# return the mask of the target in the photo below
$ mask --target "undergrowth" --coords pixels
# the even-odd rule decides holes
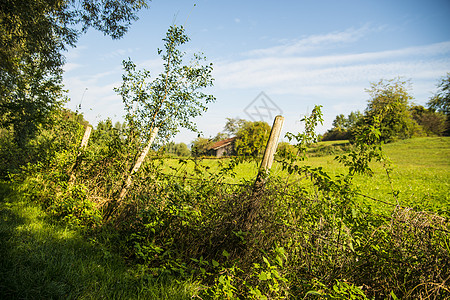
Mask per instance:
[[[306,129],[304,133],[287,135],[296,145],[298,153],[282,155],[282,166],[289,173],[286,178],[268,174],[263,189],[256,189],[253,181],[230,184],[225,181],[245,159],[239,158],[223,161],[220,171],[212,171],[193,158],[193,172],[184,168],[188,160],[181,160],[170,175],[164,172],[164,159],[155,152],[133,179],[133,184],[124,200],[112,210],[109,204],[117,198],[138,151],[129,144],[125,135],[109,126],[107,138],[99,138],[103,132],[95,132],[88,149],[80,151],[75,145],[55,150],[46,163],[28,165],[11,178],[21,195],[42,206],[54,219],[83,232],[84,236],[107,253],[117,253],[131,265],[137,277],[143,281],[167,278],[197,282],[198,286],[191,296],[201,299],[444,299],[450,297],[450,226],[447,218],[436,213],[415,210],[398,204],[382,212],[375,212],[357,199],[362,195],[352,182],[356,174],[371,176],[373,162],[381,163],[389,176],[390,164],[383,151],[376,118],[371,126],[360,128],[353,145],[336,158],[348,171],[331,177],[322,167],[308,166],[306,152],[316,140],[314,128],[321,119],[320,108],[315,108],[310,116],[304,119]],[[393,185],[391,196],[395,204],[398,193]],[[82,127],[72,134],[80,139]],[[81,163],[75,164],[78,156]]]

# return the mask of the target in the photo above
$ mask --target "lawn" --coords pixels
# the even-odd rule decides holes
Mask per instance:
[[[448,215],[450,204],[450,137],[428,137],[403,140],[385,145],[384,150],[391,163],[392,171],[389,178],[381,163],[373,163],[371,166],[374,172],[372,177],[357,175],[354,182],[362,194],[393,204],[398,204],[422,210],[430,210]],[[318,156],[315,152],[303,163],[315,167],[321,167],[331,175],[337,175],[346,172],[346,168],[340,164],[334,159],[336,154]],[[237,183],[243,180],[253,180],[257,175],[258,161],[240,163],[235,169],[236,176],[223,178],[226,183]],[[163,166],[164,172],[180,175],[185,173],[194,174],[194,161],[189,161],[185,164],[180,164],[178,159],[170,158],[165,160]],[[196,162],[202,166],[208,168],[207,172],[214,174],[220,171],[221,165],[225,165],[229,160],[225,159],[203,159]],[[287,172],[283,171],[280,163],[275,162],[271,170],[272,174],[284,178],[288,176]],[[332,146],[342,147],[346,143],[341,141],[319,143],[315,149],[327,146]],[[374,206],[376,210],[381,209],[386,205],[381,202],[375,202],[367,198],[360,198],[365,202]],[[397,197],[393,197],[393,192],[398,193]],[[342,152],[338,149],[337,153]]]

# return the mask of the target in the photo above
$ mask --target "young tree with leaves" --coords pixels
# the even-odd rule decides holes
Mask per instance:
[[[183,27],[173,25],[169,29],[164,40],[164,49],[158,49],[158,53],[164,62],[164,68],[162,73],[152,80],[148,70],[137,70],[135,65],[130,59],[123,62],[124,73],[122,85],[114,90],[122,97],[125,106],[127,127],[130,131],[128,135],[132,143],[139,145],[142,151],[140,156],[130,173],[126,184],[119,198],[123,198],[127,188],[131,183],[131,177],[139,168],[140,163],[144,160],[156,134],[156,130],[161,138],[166,141],[172,137],[182,128],[194,131],[198,131],[193,119],[207,110],[207,104],[216,100],[213,96],[205,94],[202,90],[213,85],[212,70],[212,63],[201,64],[207,59],[203,56],[196,53],[188,63],[184,59],[185,53],[178,48],[189,41]]]

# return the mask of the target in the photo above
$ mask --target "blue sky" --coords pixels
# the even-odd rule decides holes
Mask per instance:
[[[297,132],[303,129],[299,120],[317,104],[322,105],[325,122],[317,130],[322,133],[329,129],[335,116],[357,110],[364,111],[369,96],[365,91],[372,82],[399,77],[411,82],[411,93],[416,104],[424,105],[435,91],[438,80],[450,70],[450,1],[425,0],[329,1],[247,1],[179,0],[169,1],[155,0],[150,3],[150,8],[139,13],[140,19],[133,24],[123,39],[114,41],[91,29],[79,41],[76,48],[67,51],[64,80],[71,101],[66,106],[73,110],[80,104],[86,119],[92,124],[109,117],[114,121],[121,121],[124,113],[121,98],[114,93],[113,88],[121,84],[122,67],[121,62],[129,57],[140,67],[148,69],[155,76],[160,72],[162,64],[156,50],[163,47],[162,39],[171,24],[184,25],[191,40],[184,49],[189,54],[202,52],[214,66],[215,86],[209,90],[217,99],[203,116],[194,120],[205,137],[214,136],[223,129],[227,117],[272,121],[270,114],[280,112],[285,117],[284,132]],[[183,130],[173,139],[177,142],[190,143],[198,134]],[[265,106],[274,110],[265,111]]]

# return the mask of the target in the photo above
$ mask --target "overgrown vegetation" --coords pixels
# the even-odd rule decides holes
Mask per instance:
[[[82,162],[76,172],[76,182],[69,183],[71,168],[76,159],[83,130],[77,116],[58,115],[59,128],[52,131],[45,130],[34,142],[42,148],[65,132],[70,138],[61,139],[61,146],[48,149],[48,159],[28,166],[11,178],[15,188],[14,197],[25,197],[39,205],[55,220],[80,232],[99,253],[100,265],[104,265],[103,255],[120,255],[130,266],[127,270],[137,279],[123,279],[145,289],[162,278],[174,278],[190,287],[188,294],[205,299],[239,298],[270,299],[350,299],[381,299],[388,298],[417,299],[449,297],[448,280],[450,270],[448,214],[441,211],[426,211],[414,209],[396,202],[399,196],[394,186],[389,197],[370,200],[384,209],[374,211],[362,195],[354,181],[362,176],[370,176],[374,160],[390,174],[390,167],[380,145],[377,126],[362,127],[354,146],[346,150],[338,159],[346,166],[341,174],[331,174],[320,166],[308,165],[308,153],[315,141],[314,127],[320,120],[320,109],[316,108],[310,117],[303,119],[308,124],[306,133],[291,135],[297,152],[278,157],[287,174],[273,174],[268,178],[264,192],[255,195],[252,180],[229,184],[224,182],[236,172],[243,160],[239,158],[220,161],[219,170],[211,170],[198,159],[182,160],[172,166],[172,172],[166,172],[165,157],[155,152],[138,173],[121,209],[106,220],[104,205],[118,194],[125,175],[124,154],[128,146],[120,131],[107,122],[93,133],[87,149],[82,152]],[[127,287],[124,297],[146,295]],[[119,294],[120,285],[109,292],[106,282],[105,295]],[[12,200],[3,200],[3,210],[12,205]],[[3,234],[12,234],[12,227],[4,227]],[[60,284],[78,285],[63,278]],[[11,254],[6,254],[5,263],[15,257]],[[48,288],[42,287],[42,293],[50,293]],[[10,283],[6,282],[7,290],[12,293]],[[85,293],[91,293],[88,282]],[[70,140],[77,141],[71,144],[63,143]],[[250,206],[253,212],[249,222]],[[66,286],[63,291],[73,291]],[[195,167],[185,168],[188,163]]]

